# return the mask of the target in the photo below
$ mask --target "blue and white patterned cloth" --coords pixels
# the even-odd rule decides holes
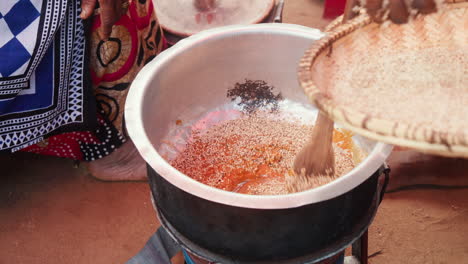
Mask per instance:
[[[8,0],[2,0],[0,7],[0,30],[1,34],[0,43],[0,57],[3,61],[0,64],[0,77],[5,77],[18,76],[24,74],[34,51],[37,38],[37,34],[42,6],[41,0],[22,0],[18,1]]]
[[[86,85],[86,50],[85,31],[83,22],[79,17],[80,11],[80,0],[0,0],[0,152],[13,152],[43,140],[47,136],[63,132],[83,130],[89,128],[88,120],[96,120],[95,107],[91,100],[92,93],[90,85]]]

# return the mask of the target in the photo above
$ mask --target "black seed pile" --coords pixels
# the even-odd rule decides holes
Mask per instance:
[[[228,90],[227,97],[234,101],[238,97],[240,97],[241,101],[239,104],[245,112],[250,114],[255,112],[258,108],[264,108],[268,109],[272,112],[278,111],[278,101],[283,100],[283,96],[279,93],[275,95],[273,92],[273,86],[268,85],[265,81],[261,80],[248,80],[246,79],[244,83],[236,83],[234,87]]]

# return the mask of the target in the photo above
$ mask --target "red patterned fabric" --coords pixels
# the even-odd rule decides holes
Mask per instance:
[[[102,24],[99,13],[93,19],[91,29],[88,33],[88,46],[90,53],[89,67],[92,85],[98,111],[98,127],[93,131],[86,131],[65,133],[49,137],[44,141],[26,148],[21,151],[81,160],[92,161],[108,155],[126,141],[123,112],[125,100],[130,84],[140,69],[160,52],[167,47],[163,32],[155,16],[153,4],[150,0],[131,1],[127,11],[114,26],[109,40],[105,42],[100,40],[97,31]]]

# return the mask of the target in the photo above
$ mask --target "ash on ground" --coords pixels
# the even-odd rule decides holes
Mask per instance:
[[[265,81],[261,80],[248,80],[246,79],[244,83],[236,83],[235,86],[227,91],[227,97],[234,101],[238,98],[240,98],[240,102],[238,104],[245,113],[251,114],[255,112],[259,109],[266,110],[272,112],[277,112],[279,108],[278,102],[284,99],[281,93],[273,94],[273,86],[268,85]]]

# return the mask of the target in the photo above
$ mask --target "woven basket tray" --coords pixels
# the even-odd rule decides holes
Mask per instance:
[[[465,104],[459,99],[456,115],[449,112],[444,115],[450,125],[446,129],[441,124],[446,120],[438,118],[438,124],[423,112],[417,113],[411,103],[403,103],[400,99],[397,109],[393,109],[391,114],[386,114],[381,106],[391,100],[393,96],[380,97],[377,91],[391,88],[368,84],[372,88],[369,93],[361,88],[362,81],[372,81],[376,77],[366,77],[366,72],[359,72],[361,61],[377,61],[394,60],[400,53],[417,54],[422,51],[429,55],[429,49],[438,49],[441,54],[455,55],[454,60],[459,67],[451,71],[441,71],[437,79],[457,80],[452,92],[460,90],[468,95],[468,86],[465,86],[468,74],[468,66],[465,62],[468,55],[468,6],[466,1],[462,3],[448,4],[440,11],[434,14],[418,17],[403,25],[387,23],[380,25],[372,22],[366,14],[362,14],[344,24],[339,23],[339,18],[327,26],[328,34],[318,41],[306,52],[299,65],[299,80],[306,93],[315,105],[336,122],[358,134],[383,142],[415,149],[421,151],[446,156],[468,158],[468,102]],[[373,73],[381,74],[388,71],[393,73],[380,78],[392,82],[388,76],[394,76],[397,81],[402,70],[415,65],[424,66],[421,62],[414,64],[414,59],[400,61],[401,65],[387,64],[396,69],[378,68]],[[445,100],[438,100],[442,110],[455,108]],[[361,95],[353,104],[344,94],[355,94]],[[422,107],[418,106],[416,110],[430,109],[435,102],[423,102],[428,104]],[[390,93],[402,93],[405,88],[397,89],[393,87]],[[398,112],[405,113],[403,120],[396,118]],[[408,120],[413,115],[419,115],[416,120]],[[444,93],[444,86],[440,85],[438,91]],[[410,96],[421,101],[414,92]],[[361,104],[362,101],[370,101],[374,104]],[[330,70],[332,66],[340,70]],[[382,104],[376,103],[379,99]],[[458,117],[450,119],[453,115]],[[411,77],[407,79],[411,82]]]

